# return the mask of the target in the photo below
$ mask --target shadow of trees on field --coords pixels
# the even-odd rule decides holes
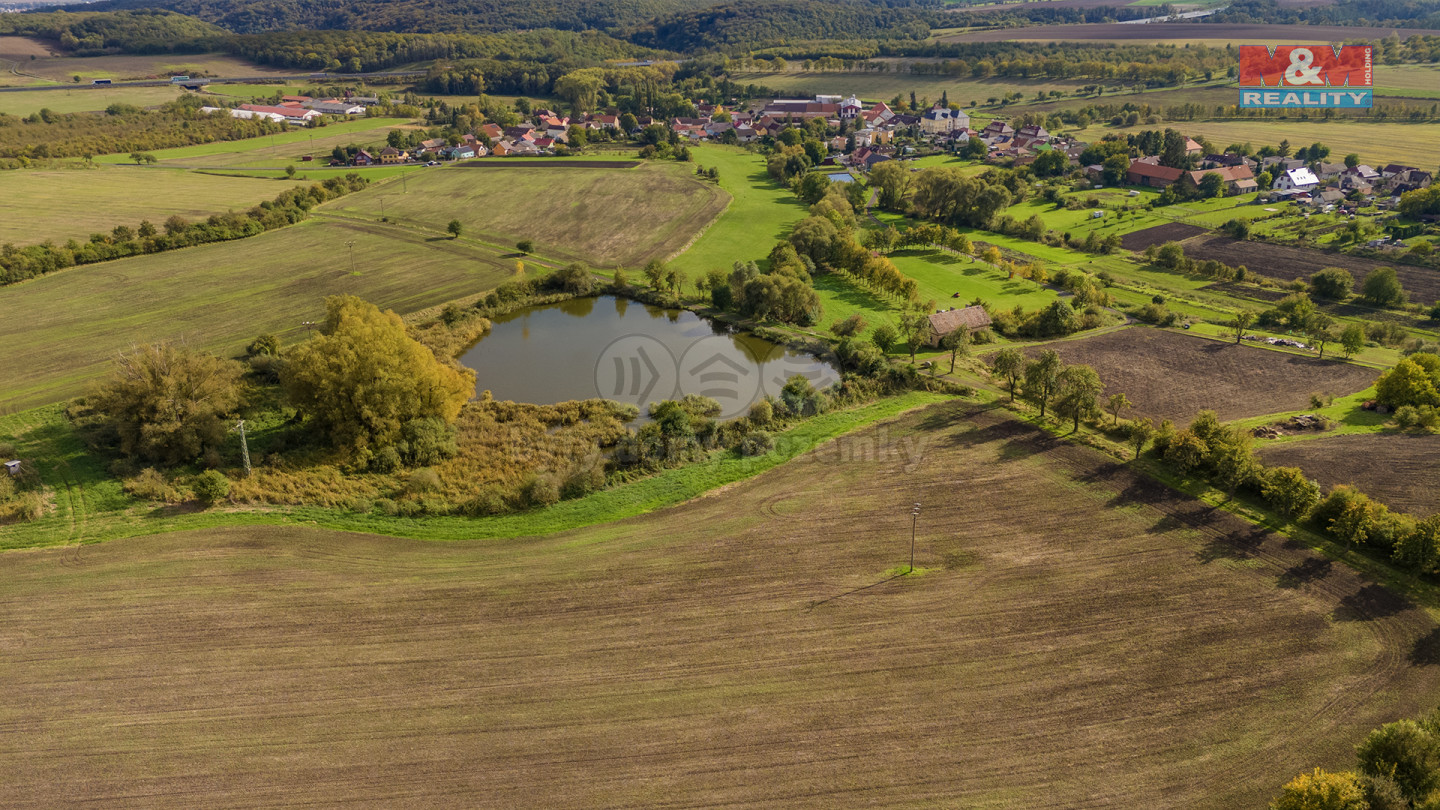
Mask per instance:
[[[1223,559],[1244,560],[1255,556],[1269,534],[1267,530],[1252,527],[1235,531],[1211,540],[1195,554],[1196,558],[1202,565]]]
[[[1411,664],[1419,666],[1429,666],[1440,665],[1440,627],[1437,627],[1415,641],[1407,658]]]
[[[1332,561],[1316,557],[1312,557],[1282,572],[1277,579],[1277,586],[1286,589],[1296,589],[1313,582],[1323,579],[1330,574],[1333,567]]]
[[[1355,593],[1342,599],[1332,615],[1335,621],[1369,621],[1398,614],[1407,608],[1408,604],[1403,598],[1376,584],[1372,584],[1363,587]]]

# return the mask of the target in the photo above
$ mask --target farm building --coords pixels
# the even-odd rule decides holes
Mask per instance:
[[[1170,185],[1180,179],[1184,173],[1181,169],[1162,166],[1152,163],[1134,160],[1127,171],[1126,180],[1129,185],[1145,185],[1158,188],[1163,188]]]
[[[1251,170],[1245,166],[1235,166],[1231,167],[1219,167],[1184,173],[1186,186],[1193,189],[1198,188],[1201,181],[1206,174],[1218,174],[1224,182],[1225,194],[1230,195],[1251,192],[1258,190],[1258,185]]]
[[[21,461],[17,460],[12,460],[4,463],[4,467],[7,473],[11,476],[18,476],[21,471]]]
[[[928,316],[929,326],[927,344],[933,347],[938,346],[943,338],[962,326],[967,327],[972,332],[990,325],[992,320],[982,305],[974,305],[963,308],[941,311]]]

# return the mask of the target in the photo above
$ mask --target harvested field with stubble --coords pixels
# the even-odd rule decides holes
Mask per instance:
[[[1306,408],[1312,393],[1347,395],[1370,387],[1380,372],[1373,369],[1339,361],[1325,360],[1202,338],[1149,327],[1136,326],[1082,339],[1044,344],[1056,350],[1067,364],[1083,363],[1094,367],[1106,385],[1105,396],[1123,392],[1134,404],[1133,415],[1172,420],[1178,425],[1187,424],[1200,409],[1214,409],[1223,421]]]
[[[940,42],[1018,42],[1089,41],[1182,43],[1200,41],[1214,41],[1255,44],[1332,42],[1336,44],[1363,39],[1376,40],[1391,36],[1440,35],[1440,30],[1303,25],[1183,22],[1137,24],[1115,23],[1075,24],[994,29],[944,35],[934,38]]]
[[[1420,516],[1427,516],[1440,512],[1440,435],[1387,433],[1347,435],[1268,444],[1259,453],[1267,465],[1298,467],[1326,488],[1341,484],[1352,485],[1394,509]]]
[[[0,288],[0,391],[0,408],[21,408],[60,401],[83,393],[89,384],[106,374],[115,354],[136,344],[160,340],[181,340],[232,357],[259,333],[274,332],[289,342],[306,334],[305,321],[323,320],[325,295],[352,294],[404,314],[488,289],[511,277],[514,265],[495,252],[461,240],[429,238],[392,225],[312,220],[248,238],[76,267]]]
[[[1349,765],[1355,740],[1374,725],[1424,709],[1440,680],[1434,623],[1419,609],[1300,547],[1149,481],[1091,450],[1062,443],[994,409],[954,402],[904,416],[714,495],[621,523],[531,540],[429,543],[301,528],[257,527],[172,534],[0,556],[0,643],[7,652],[0,803],[13,808],[87,804],[121,807],[308,805],[573,807],[670,806],[1256,807],[1299,770]],[[921,500],[916,577],[894,576],[906,553],[909,503]]]
[[[1124,249],[1132,251],[1143,251],[1151,245],[1159,245],[1172,241],[1180,241],[1206,233],[1205,229],[1197,226],[1175,222],[1128,233],[1122,236],[1121,244]]]
[[[653,259],[666,259],[682,249],[723,211],[730,197],[715,184],[694,179],[692,164],[652,163],[631,168],[594,168],[572,160],[570,166],[547,162],[539,166],[512,166],[488,157],[480,170],[463,171],[460,166],[433,169],[411,176],[403,189],[392,183],[359,192],[327,206],[327,210],[378,219],[383,215],[401,223],[443,232],[451,219],[459,219],[467,235],[507,247],[526,239],[534,241],[535,251],[544,257],[603,266],[639,266]]]
[[[1221,235],[1212,235],[1184,244],[1185,256],[1201,260],[1213,259],[1232,266],[1246,265],[1247,269],[1280,280],[1306,279],[1324,267],[1340,267],[1349,271],[1355,279],[1357,291],[1366,274],[1379,267],[1393,267],[1402,285],[1412,300],[1428,304],[1440,299],[1440,270],[1386,262],[1339,253],[1329,253],[1306,248],[1253,241],[1238,241]]]

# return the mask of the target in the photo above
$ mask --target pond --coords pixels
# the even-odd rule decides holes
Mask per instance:
[[[770,395],[778,396],[787,378],[800,373],[820,389],[839,379],[836,370],[825,362],[683,310],[658,308],[607,295],[521,309],[494,320],[492,330],[458,359],[477,373],[477,391],[490,390],[494,399],[541,404],[599,397],[636,405],[644,416],[648,404],[693,393],[713,398],[721,404],[723,419],[745,414],[752,403]]]

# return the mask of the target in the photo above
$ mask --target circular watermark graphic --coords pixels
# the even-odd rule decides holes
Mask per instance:
[[[729,337],[713,335],[694,341],[685,351],[679,363],[679,390],[682,395],[695,394],[716,400],[721,406],[721,418],[731,418],[744,414],[761,395],[762,371],[733,359],[733,342]]]
[[[628,335],[611,342],[602,352],[596,363],[594,374],[595,390],[598,397],[637,406],[643,411],[647,403],[674,398],[679,378],[677,362],[668,348],[657,339],[643,335]]]

